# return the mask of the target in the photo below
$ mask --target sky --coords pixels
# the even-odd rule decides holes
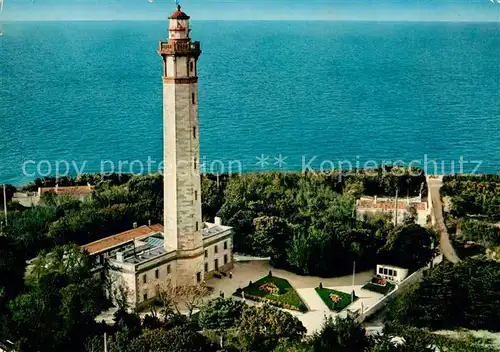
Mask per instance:
[[[500,21],[500,0],[180,0],[183,10],[189,14],[193,20],[363,20],[386,21]],[[175,8],[175,0],[0,0],[5,2],[3,11],[0,15],[0,21],[79,20],[165,20]]]

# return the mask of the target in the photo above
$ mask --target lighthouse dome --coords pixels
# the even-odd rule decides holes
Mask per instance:
[[[176,11],[170,15],[169,19],[180,19],[187,20],[191,18],[185,13],[181,11],[181,6],[179,5],[177,5],[177,11]]]

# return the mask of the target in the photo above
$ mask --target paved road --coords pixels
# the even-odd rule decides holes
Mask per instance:
[[[429,188],[429,197],[431,197],[432,204],[433,208],[433,214],[430,215],[435,218],[435,228],[440,236],[440,247],[441,251],[447,260],[453,263],[456,263],[460,261],[460,259],[457,255],[451,243],[445,224],[443,214],[443,206],[441,200],[440,193],[440,189],[442,186],[442,178],[429,178],[428,176],[427,180]]]

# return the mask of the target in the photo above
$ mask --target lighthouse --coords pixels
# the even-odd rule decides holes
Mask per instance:
[[[132,229],[82,246],[90,255],[100,270],[110,268],[108,274],[113,278],[111,292],[127,292],[127,301],[130,306],[139,309],[147,307],[157,299],[163,287],[172,283],[176,286],[198,286],[213,277],[227,276],[233,268],[233,227],[223,225],[220,218],[215,217],[212,222],[202,222],[201,203],[201,190],[198,111],[198,86],[197,63],[201,53],[200,43],[191,41],[189,18],[178,6],[176,11],[169,17],[167,41],[160,41],[158,51],[162,60],[164,179],[164,224],[151,224],[139,226],[135,222]],[[102,266],[103,261],[110,262],[109,266]]]
[[[185,283],[194,284],[203,280],[204,262],[203,236],[201,206],[201,188],[199,164],[200,156],[199,148],[198,97],[198,85],[197,64],[201,51],[199,42],[191,41],[189,17],[178,4],[177,9],[169,18],[168,41],[161,41],[159,45],[159,53],[162,59],[163,104],[164,158],[164,227],[165,246],[177,250],[177,280]]]

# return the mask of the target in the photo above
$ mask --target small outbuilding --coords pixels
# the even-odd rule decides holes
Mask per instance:
[[[388,265],[382,264],[378,264],[376,270],[376,275],[391,282],[398,283],[402,282],[408,275],[408,269],[403,268],[395,266]]]

